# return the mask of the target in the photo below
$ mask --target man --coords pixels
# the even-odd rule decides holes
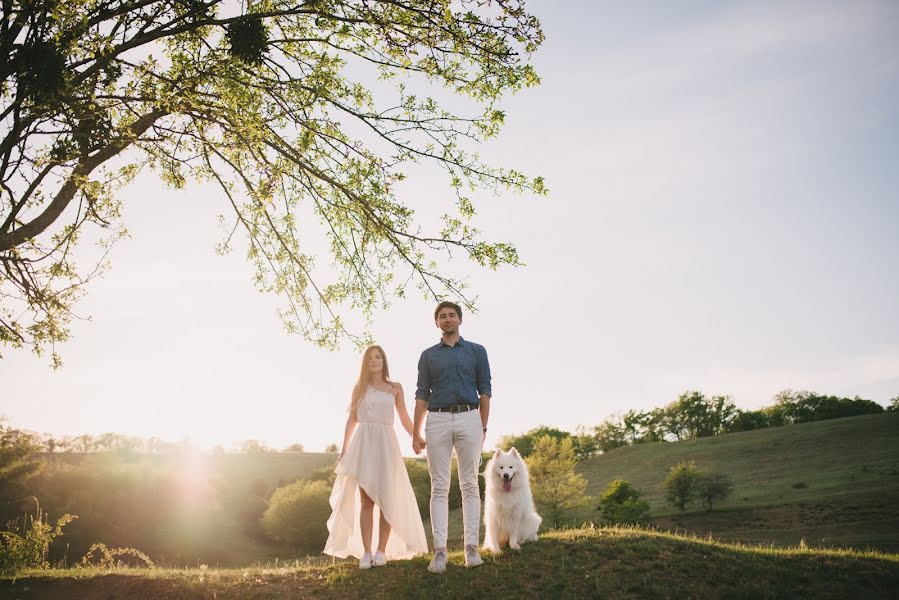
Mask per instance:
[[[434,313],[435,323],[442,333],[440,342],[422,353],[419,362],[413,430],[413,448],[417,455],[426,447],[431,483],[430,511],[434,548],[434,556],[428,568],[430,572],[441,573],[446,571],[447,555],[448,498],[450,483],[452,454],[455,449],[462,500],[464,530],[465,564],[469,568],[483,564],[478,551],[481,501],[478,484],[478,470],[481,452],[486,434],[492,392],[490,370],[485,347],[461,338],[459,331],[462,320],[462,309],[455,303],[444,301],[439,304]],[[421,438],[420,429],[426,413],[425,439]]]

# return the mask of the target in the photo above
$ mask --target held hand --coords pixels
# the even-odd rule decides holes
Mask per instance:
[[[417,434],[413,434],[413,441],[412,443],[413,449],[416,455],[420,454],[422,450],[426,448],[426,442],[421,436]]]

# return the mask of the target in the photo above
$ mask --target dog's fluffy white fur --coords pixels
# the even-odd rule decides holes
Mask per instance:
[[[484,474],[486,479],[484,520],[486,529],[484,548],[497,554],[505,544],[516,550],[520,549],[520,543],[537,540],[537,532],[542,519],[536,512],[531,492],[526,464],[516,449],[512,448],[509,452],[497,449],[485,468]]]

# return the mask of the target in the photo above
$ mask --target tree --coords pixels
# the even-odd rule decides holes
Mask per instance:
[[[598,454],[603,451],[599,444],[597,439],[594,434],[582,425],[577,426],[575,435],[573,439],[576,459],[580,462]]]
[[[555,428],[546,426],[539,426],[519,435],[507,435],[502,437],[499,442],[499,447],[506,451],[514,447],[522,457],[528,457],[534,452],[536,445],[536,440],[541,437],[546,436],[550,437],[558,441],[573,438],[572,433]]]
[[[628,443],[642,443],[664,441],[665,430],[664,423],[665,414],[663,409],[654,409],[650,411],[640,411],[630,410],[624,413],[622,417],[622,424]]]
[[[338,453],[339,449],[336,443],[331,443],[326,446],[324,450],[325,453]]]
[[[25,493],[25,483],[42,469],[44,465],[38,454],[41,450],[41,444],[39,438],[33,434],[4,425],[0,418],[0,502],[0,516],[5,516],[5,510],[9,508],[9,502],[18,498]]]
[[[594,436],[588,433],[583,427],[579,426],[576,434],[553,427],[541,426],[530,430],[523,434],[502,436],[498,446],[507,451],[514,447],[522,457],[526,457],[533,453],[535,445],[535,440],[541,436],[549,436],[559,441],[566,439],[571,439],[573,445],[575,456],[578,461],[584,460],[596,454],[599,449]],[[492,453],[488,451],[486,460],[492,459]]]
[[[867,414],[876,414],[884,412],[884,408],[878,403],[855,396],[854,398],[841,398],[834,396],[824,396],[814,392],[785,390],[775,395],[776,404],[770,408],[779,415],[784,424],[792,424]]]
[[[593,435],[599,449],[603,452],[607,452],[615,448],[621,447],[628,444],[625,428],[619,419],[609,418],[593,428]]]
[[[503,95],[540,82],[527,60],[544,39],[540,25],[519,0],[481,4],[426,0],[355,2],[348,0],[255,0],[241,6],[244,14],[231,15],[224,0],[10,0],[4,3],[0,46],[6,59],[0,66],[0,182],[0,342],[15,348],[29,346],[38,354],[68,338],[72,312],[87,283],[105,269],[111,244],[126,235],[118,190],[146,166],[155,169],[165,183],[180,189],[193,179],[219,185],[224,208],[222,253],[236,248],[242,232],[257,287],[283,297],[281,315],[288,330],[329,348],[342,339],[364,340],[344,325],[344,311],[369,319],[373,310],[402,295],[413,280],[430,298],[452,295],[471,307],[461,278],[441,273],[435,261],[457,252],[488,268],[520,264],[512,244],[485,242],[470,220],[474,213],[473,190],[546,192],[542,178],[483,164],[471,147],[498,134],[505,116],[497,105]],[[412,209],[398,200],[396,186],[413,162],[429,162],[443,168],[457,203],[438,225],[415,222]],[[470,98],[471,114],[454,113],[426,94],[433,89]],[[75,262],[73,247],[84,239],[100,244],[101,259],[85,268]],[[322,273],[328,257],[310,253],[322,241],[335,269]],[[298,228],[320,222],[320,230]]]
[[[304,453],[304,446],[299,443],[294,443],[284,449],[282,452],[291,453]]]
[[[576,460],[572,438],[567,438],[560,440],[548,435],[535,438],[533,452],[526,458],[534,501],[539,512],[546,522],[558,527],[567,513],[590,505],[591,499],[586,493],[586,479],[575,471]]]
[[[262,525],[267,534],[274,539],[288,543],[297,553],[319,553],[327,538],[326,524],[331,512],[329,501],[330,487],[323,481],[308,481],[300,480],[276,490],[269,501],[269,505],[261,519]]]
[[[715,396],[708,398],[702,392],[693,390],[681,394],[676,401],[664,407],[663,427],[665,431],[672,434],[679,440],[713,436],[726,432],[729,424],[734,419],[738,412],[735,405],[728,396]]]
[[[684,512],[687,504],[691,503],[698,495],[698,486],[701,476],[701,472],[692,461],[681,461],[671,468],[663,486],[665,490],[665,496],[668,503]]]
[[[239,452],[245,454],[256,454],[273,452],[271,448],[263,442],[255,439],[247,439],[242,442],[240,448]]]
[[[712,511],[713,503],[723,499],[730,495],[733,489],[733,486],[729,477],[725,474],[711,473],[701,475],[697,484],[697,495],[708,512]]]
[[[612,481],[601,495],[598,508],[601,512],[603,520],[612,524],[635,524],[645,521],[649,515],[649,504],[641,499],[642,493],[625,480],[619,478]]]
[[[894,412],[899,411],[899,395],[890,400],[890,403],[886,409],[886,411],[890,412]]]
[[[97,451],[98,446],[97,439],[93,436],[89,434],[81,434],[71,439],[70,446],[72,451],[86,454]]]
[[[765,428],[771,426],[769,415],[764,410],[752,411],[747,411],[737,410],[736,414],[727,426],[727,432],[733,432],[750,431]]]

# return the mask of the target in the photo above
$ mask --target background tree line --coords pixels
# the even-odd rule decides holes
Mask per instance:
[[[608,418],[594,427],[579,426],[574,433],[551,427],[541,426],[522,434],[504,436],[498,444],[506,450],[514,446],[525,456],[532,453],[537,437],[548,436],[560,441],[570,439],[576,458],[580,460],[619,447],[638,443],[685,440],[730,433],[830,419],[899,410],[899,396],[893,398],[887,408],[871,400],[821,395],[813,392],[786,390],[775,395],[773,405],[756,410],[745,411],[737,408],[729,396],[707,396],[702,392],[693,390],[681,394],[678,399],[662,407],[644,411],[632,410]]]
[[[36,451],[49,454],[64,453],[78,453],[82,454],[112,452],[125,456],[133,454],[179,454],[198,451],[187,440],[172,442],[155,436],[147,437],[131,436],[109,432],[97,435],[85,434],[61,436],[16,430],[19,435],[28,436]],[[279,453],[301,453],[306,451],[302,443],[293,443],[283,448],[277,448],[255,439],[246,439],[237,446],[226,448],[220,444],[211,449],[213,455],[232,454]],[[325,446],[324,453],[336,453],[336,443]]]

